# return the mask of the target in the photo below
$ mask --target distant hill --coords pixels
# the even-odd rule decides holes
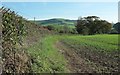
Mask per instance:
[[[53,18],[55,19],[42,20],[36,21],[36,24],[47,26],[45,25],[69,25],[74,26],[76,22],[76,20],[72,20],[59,18]]]

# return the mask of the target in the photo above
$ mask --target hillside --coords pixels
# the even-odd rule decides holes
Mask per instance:
[[[40,20],[36,21],[36,24],[47,26],[45,25],[73,25],[71,26],[75,25],[76,21],[77,20],[72,20],[59,18],[54,18],[52,19],[44,20]]]

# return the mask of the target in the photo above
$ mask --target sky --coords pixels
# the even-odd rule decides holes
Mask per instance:
[[[120,0],[1,0],[1,2],[118,2]]]
[[[99,18],[106,20],[110,22],[114,22],[114,23],[118,22],[118,3],[116,2],[2,2],[2,5],[0,3],[0,6],[5,6],[6,7],[11,9],[12,10],[13,10],[18,13],[18,14],[23,16],[24,18],[29,19],[34,19],[35,16],[36,20],[42,20],[54,18],[59,18],[72,19],[77,20],[79,16],[80,17],[95,16],[101,17]]]

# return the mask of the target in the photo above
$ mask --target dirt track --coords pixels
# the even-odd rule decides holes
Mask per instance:
[[[67,48],[66,46],[65,48],[61,42],[57,42],[57,44],[56,44],[58,49],[60,49],[60,51],[65,57],[68,61],[68,65],[69,63],[68,67],[72,73],[76,73],[77,71],[77,73],[81,72],[85,73],[86,72],[93,72],[93,69],[90,68],[90,65],[87,64],[85,60],[78,56],[78,55],[75,51],[75,50]]]

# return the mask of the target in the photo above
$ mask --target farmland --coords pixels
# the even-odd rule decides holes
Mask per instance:
[[[84,72],[88,71],[88,72],[92,71],[90,72],[113,72],[118,70],[117,66],[118,66],[117,60],[119,55],[118,54],[118,46],[117,39],[118,41],[117,37],[118,39],[117,35],[97,35],[93,36],[72,36],[66,39],[64,39],[60,42],[63,42],[61,43],[67,46],[68,48],[69,49],[76,50],[72,52],[72,53],[76,54],[75,59],[77,56],[81,58],[77,60],[83,59],[84,63],[85,61],[84,65],[87,67],[85,69],[85,66],[82,70]],[[79,68],[81,71],[81,66],[79,67],[78,68],[78,64],[80,65],[81,63],[76,63],[76,64],[74,62],[74,65],[76,65],[78,73],[79,71],[78,72]],[[115,42],[110,42],[109,40],[107,41],[107,39],[110,39],[114,41]],[[87,64],[92,64],[90,65]],[[106,41],[104,41],[105,39]]]
[[[8,73],[16,72],[19,73],[19,72],[26,73],[53,73],[111,73],[115,72],[114,73],[118,72],[118,59],[120,56],[118,53],[119,49],[118,48],[118,36],[117,34],[111,35],[113,34],[99,34],[95,32],[95,35],[92,35],[78,34],[75,26],[64,26],[66,25],[56,26],[53,25],[49,26],[41,26],[29,21],[28,21],[9,11],[5,13],[4,12],[3,21],[3,29],[2,34],[4,34],[3,39],[4,40],[2,46],[3,46],[3,50],[2,51],[4,55],[3,60],[4,66],[3,72]],[[20,20],[18,22],[17,19],[15,24],[13,20],[14,17]],[[4,18],[8,16],[8,19]],[[12,25],[14,26],[12,28],[11,24]],[[19,26],[16,25],[19,24]],[[104,27],[103,30],[104,32]],[[14,35],[12,34],[15,33]]]
[[[118,65],[117,60],[119,56],[118,53],[118,35],[93,35],[89,36],[75,35],[50,35],[46,37],[41,41],[40,41],[28,49],[29,54],[32,55],[33,59],[34,59],[33,62],[32,69],[33,67],[34,72],[42,72],[44,73],[49,72],[53,73],[60,72],[95,72],[99,73],[104,72],[110,73],[108,72],[116,72],[118,69]],[[111,40],[113,41],[110,41]]]
[[[54,11],[47,13],[48,14],[47,16],[45,12],[49,12],[47,11],[43,11],[47,9],[41,10],[38,14],[36,13],[31,12],[32,8],[30,8],[30,12],[25,12],[30,14],[29,15],[28,19],[23,13],[24,17],[19,15],[15,9],[13,12],[11,8],[7,8],[3,6],[3,7],[0,8],[0,18],[2,21],[0,22],[1,40],[0,38],[1,44],[1,50],[0,73],[15,73],[13,74],[20,73],[119,73],[119,57],[120,59],[119,48],[120,44],[119,44],[118,40],[120,33],[119,29],[118,29],[120,25],[120,22],[119,22],[115,24],[111,23],[107,20],[104,20],[97,16],[89,16],[89,14],[85,17],[81,17],[80,18],[78,14],[78,19],[72,20],[70,20],[74,18],[74,14],[78,11],[75,10],[75,13],[70,13],[71,19],[69,16],[68,19],[63,19],[66,18],[64,15],[70,14],[69,13],[63,14],[64,18],[60,18],[60,17],[56,18],[49,15],[53,15],[60,16],[61,12],[58,14],[54,13]],[[30,15],[35,17],[33,18],[35,19],[30,18]],[[41,19],[36,17],[40,16],[42,18]],[[36,3],[35,5],[31,5],[38,7]],[[37,12],[40,10],[37,10],[33,12]],[[56,13],[57,11],[58,7],[55,11]],[[19,6],[21,10],[22,7]],[[52,18],[50,19],[46,20],[48,19],[46,18]],[[26,11],[25,9],[22,11]],[[42,15],[44,13],[46,15]],[[70,10],[71,11],[66,11],[68,12],[72,11]],[[47,6],[46,3],[45,6]],[[97,5],[99,4],[94,4]],[[55,7],[57,6],[52,6]]]

